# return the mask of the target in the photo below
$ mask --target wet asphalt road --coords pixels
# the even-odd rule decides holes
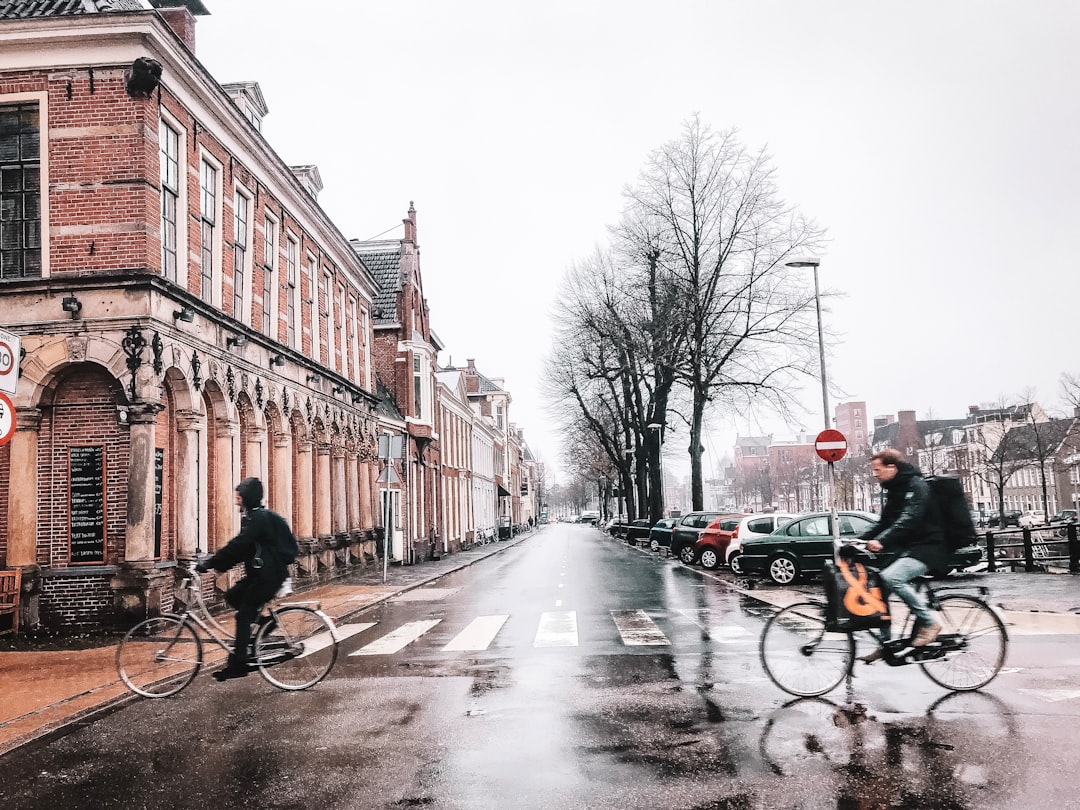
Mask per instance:
[[[1075,636],[1014,635],[1006,671],[983,692],[953,695],[932,684],[917,668],[860,667],[852,683],[819,700],[793,701],[768,681],[757,659],[757,639],[769,609],[716,578],[625,546],[588,527],[558,524],[480,563],[371,609],[353,620],[367,627],[346,639],[331,677],[308,692],[280,693],[257,676],[220,685],[204,675],[174,699],[137,702],[51,742],[19,750],[1,759],[3,810],[79,808],[400,808],[910,808],[1080,808],[1080,781],[1077,777],[1080,649]],[[386,640],[411,628],[422,634],[392,653]]]

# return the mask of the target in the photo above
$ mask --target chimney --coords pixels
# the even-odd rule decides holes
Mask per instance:
[[[475,374],[476,372],[475,363],[475,359],[467,359],[467,369],[470,374]]]
[[[191,53],[195,54],[195,16],[204,16],[210,14],[201,0],[150,0],[152,6],[175,34],[180,38]]]
[[[404,241],[414,244],[416,243],[417,230],[416,225],[416,213],[413,202],[410,200],[410,206],[408,210],[408,216],[403,221],[405,228],[404,237]]]
[[[968,412],[969,412],[969,416],[977,414],[980,410],[979,405],[969,405]]]

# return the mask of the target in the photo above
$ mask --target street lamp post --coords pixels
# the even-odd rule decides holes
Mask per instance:
[[[811,267],[813,271],[819,350],[820,372],[824,421],[824,428],[827,430],[831,428],[827,382],[821,303],[819,287],[818,270],[821,261],[814,257],[803,257],[786,262],[786,266],[794,268],[804,268]],[[839,541],[839,529],[836,511],[835,494],[835,478],[834,463],[830,461],[828,465],[830,512],[835,551]]]
[[[647,426],[648,429],[656,432],[657,445],[658,451],[658,462],[660,478],[661,512],[661,517],[666,516],[666,483],[664,479],[663,462],[662,425],[659,423],[649,423]]]

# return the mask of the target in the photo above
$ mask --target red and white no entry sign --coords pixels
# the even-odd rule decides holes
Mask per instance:
[[[839,431],[831,429],[827,429],[818,434],[815,441],[815,449],[819,457],[829,462],[839,461],[846,455],[847,445],[845,436]]]
[[[5,394],[0,391],[0,446],[7,444],[11,439],[14,433],[16,416],[13,401]]]

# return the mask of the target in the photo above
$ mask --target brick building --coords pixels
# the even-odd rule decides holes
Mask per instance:
[[[376,374],[405,420],[404,443],[405,457],[403,483],[404,513],[400,518],[402,531],[399,545],[391,546],[393,558],[409,563],[428,558],[450,550],[449,538],[441,531],[440,494],[442,460],[440,438],[435,424],[438,416],[437,357],[441,344],[431,329],[429,308],[423,293],[415,207],[411,204],[403,222],[404,234],[400,240],[353,240],[351,244],[356,256],[369,268],[376,285],[372,303],[372,361]]]
[[[316,202],[321,182],[315,166],[288,167],[262,136],[258,122],[268,109],[255,82],[221,87],[194,57],[195,18],[207,12],[199,0],[123,0],[22,1],[0,3],[0,151],[4,237],[0,254],[0,325],[21,335],[25,351],[17,393],[17,430],[0,452],[0,563],[24,569],[24,626],[70,627],[124,624],[170,605],[175,564],[226,542],[239,527],[232,488],[244,476],[257,475],[266,482],[268,505],[288,518],[302,544],[296,574],[304,579],[329,576],[374,553],[374,529],[379,518],[375,457],[377,422],[370,319],[377,284],[365,264]],[[423,486],[431,490],[431,399],[407,413]],[[403,310],[406,343],[433,348],[418,297]],[[417,526],[428,532],[430,499],[417,506]],[[403,366],[391,379],[409,380]]]

